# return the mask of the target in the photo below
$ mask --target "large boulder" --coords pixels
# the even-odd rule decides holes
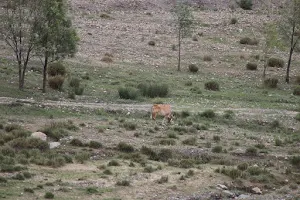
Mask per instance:
[[[31,137],[38,138],[44,141],[48,140],[47,139],[47,135],[45,133],[41,132],[33,132],[31,135]]]

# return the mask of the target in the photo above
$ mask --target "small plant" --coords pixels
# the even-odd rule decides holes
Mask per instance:
[[[82,164],[86,161],[90,159],[90,154],[87,152],[78,152],[77,154],[76,152],[75,159],[76,161]]]
[[[197,86],[193,87],[189,90],[192,92],[198,94],[202,94],[202,93],[201,89]]]
[[[49,64],[47,72],[49,76],[65,76],[66,72],[66,69],[62,62],[54,62]]]
[[[257,64],[255,63],[247,63],[246,68],[246,69],[251,70],[257,70]]]
[[[276,78],[267,78],[269,79],[265,79],[264,82],[264,86],[270,88],[276,88],[278,83],[278,79]]]
[[[100,60],[103,62],[108,63],[112,63],[113,61],[113,59],[109,56],[105,56]]]
[[[176,133],[170,132],[172,133],[168,133],[168,137],[173,139],[177,139],[178,137]]]
[[[208,81],[210,82],[206,82],[205,85],[205,89],[208,90],[215,91],[219,91],[220,90],[219,85],[216,81]]]
[[[300,96],[300,86],[296,86],[293,90],[293,95],[298,96]]]
[[[74,146],[83,147],[84,145],[82,141],[76,138],[75,138],[71,140],[70,143],[73,147]]]
[[[130,186],[130,182],[127,180],[120,180],[122,181],[117,181],[116,185],[119,186]]]
[[[186,145],[190,145],[195,146],[197,143],[197,138],[193,137],[189,137],[191,138],[188,138],[182,141],[182,144]]]
[[[230,23],[231,24],[236,24],[238,22],[237,18],[231,18]]]
[[[120,163],[116,160],[111,160],[108,164],[108,166],[120,166]]]
[[[192,114],[188,111],[186,110],[182,110],[184,111],[181,111],[180,115],[182,118],[186,118],[190,116]]]
[[[117,145],[117,149],[120,151],[128,153],[134,152],[134,147],[131,145],[124,142],[121,142]]]
[[[240,163],[242,164],[238,164],[237,167],[239,170],[243,171],[247,170],[248,166],[248,163]]]
[[[27,193],[34,193],[34,190],[31,188],[24,188],[24,192]]]
[[[53,199],[54,198],[54,194],[50,192],[46,192],[44,196],[44,198],[49,199]]]
[[[102,148],[103,146],[100,142],[94,141],[90,141],[88,146],[91,148],[96,149]]]
[[[0,176],[0,183],[7,183],[7,179],[4,177]]]
[[[75,88],[80,86],[80,79],[76,78],[72,78],[69,83],[69,84],[70,87],[74,87]]]
[[[211,119],[216,117],[216,115],[214,111],[209,109],[210,110],[207,110],[203,111],[200,115],[201,117],[210,118]]]
[[[220,140],[220,136],[216,135],[215,136],[214,134],[213,139],[215,142],[219,142]]]
[[[49,87],[55,90],[61,90],[65,79],[64,77],[60,75],[55,75],[57,76],[49,77],[48,80]]]
[[[169,182],[168,181],[168,176],[163,176],[156,182],[160,184],[161,184]]]
[[[252,0],[240,0],[239,5],[242,9],[247,10],[252,10],[252,6],[253,6]]]
[[[99,192],[96,187],[87,187],[86,189],[86,193],[91,194],[97,194]]]
[[[269,58],[267,62],[267,64],[270,68],[271,67],[283,68],[285,64],[284,60],[283,60],[279,58]]]
[[[106,169],[103,171],[103,174],[107,175],[111,175],[114,174],[110,171],[112,170]]]
[[[136,88],[128,87],[122,87],[118,89],[119,97],[122,99],[129,99],[133,100],[137,99],[138,95],[138,90],[134,89]]]
[[[137,126],[138,125],[132,122],[125,122],[123,125],[126,130],[131,131],[136,130]]]
[[[155,171],[155,169],[153,167],[149,165],[150,166],[146,166],[144,169],[144,172],[149,173],[151,173]]]
[[[193,84],[193,82],[191,81],[187,81],[185,84],[185,86],[192,86]]]
[[[163,139],[159,141],[159,144],[162,145],[176,145],[176,141],[172,139]]]
[[[221,153],[222,151],[222,146],[216,146],[212,148],[212,152],[215,153]]]
[[[258,40],[247,37],[242,38],[240,40],[240,44],[253,45],[258,45],[259,41],[258,43]]]
[[[246,155],[251,156],[257,156],[258,153],[257,148],[253,147],[248,147],[245,152]]]
[[[198,41],[198,39],[197,35],[194,35],[192,38],[193,41]]]
[[[152,40],[148,42],[148,45],[153,46],[155,46],[155,41],[152,41]]]
[[[280,138],[276,137],[275,140],[275,146],[282,146],[283,144],[283,142]]]
[[[189,71],[193,73],[194,73],[198,72],[199,68],[194,64],[190,64],[188,67]]]
[[[296,120],[299,121],[300,121],[300,113],[298,113],[295,117]]]
[[[206,55],[203,57],[203,61],[207,61],[208,62],[212,61],[212,57],[208,55]]]
[[[290,160],[290,162],[292,165],[300,167],[300,156],[293,156]]]
[[[227,111],[224,111],[223,117],[226,119],[233,119],[235,115],[235,113],[234,112],[230,110],[225,110]]]
[[[172,150],[168,149],[161,149],[159,153],[157,154],[158,160],[163,161],[161,162],[165,162],[169,160],[170,159],[172,159],[173,155],[173,154]]]

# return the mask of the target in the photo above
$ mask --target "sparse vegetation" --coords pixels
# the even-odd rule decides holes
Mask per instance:
[[[271,67],[283,68],[285,63],[283,62],[285,61],[279,58],[269,58],[267,64],[270,68]]]
[[[188,67],[189,71],[193,73],[194,73],[198,72],[199,68],[194,64],[190,64]]]
[[[119,97],[123,99],[129,99],[133,100],[137,99],[138,95],[138,90],[134,88],[130,87],[122,87],[118,89]]]
[[[268,88],[277,88],[278,80],[277,78],[267,78],[269,79],[265,79],[264,82],[264,86]]]
[[[246,69],[251,70],[257,70],[257,64],[255,63],[247,63],[246,68]]]
[[[297,87],[294,87],[293,91],[293,95],[298,96],[300,96],[300,86],[295,86]]]
[[[215,81],[210,81],[205,83],[205,88],[206,90],[219,91],[220,89],[219,84]]]
[[[247,10],[252,10],[253,3],[252,0],[240,0],[239,3],[239,5],[242,9]]]

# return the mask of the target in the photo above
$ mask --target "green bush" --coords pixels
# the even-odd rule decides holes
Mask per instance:
[[[216,146],[212,148],[212,152],[217,153],[221,153],[222,151],[222,146]]]
[[[87,187],[86,189],[86,193],[89,194],[95,194],[99,193],[99,192],[96,187]]]
[[[211,119],[216,117],[216,115],[214,111],[210,109],[208,110],[203,111],[200,115],[201,117],[210,118]]]
[[[236,24],[238,22],[237,18],[231,18],[230,23],[231,24]]]
[[[253,147],[250,147],[246,149],[245,154],[251,156],[257,156],[258,152],[257,148]]]
[[[121,142],[117,145],[117,149],[120,151],[128,153],[134,152],[134,147],[131,145],[124,142]]]
[[[300,167],[300,156],[292,156],[294,157],[290,158],[290,162],[292,165]]]
[[[50,192],[46,192],[44,196],[45,199],[53,199],[54,198],[54,194]]]
[[[283,68],[285,64],[284,60],[283,60],[279,58],[269,58],[267,62],[267,64],[270,68],[271,67]]]
[[[6,132],[10,132],[17,129],[21,129],[21,126],[17,124],[9,124],[5,126],[4,129]]]
[[[55,90],[61,90],[65,79],[64,77],[60,75],[56,75],[56,76],[49,77],[48,79],[48,83],[49,87]]]
[[[182,141],[182,144],[186,145],[190,145],[195,146],[197,143],[197,138],[193,137],[189,137],[191,138],[188,138]]]
[[[173,154],[172,150],[168,149],[161,149],[159,153],[157,154],[159,162],[160,161],[165,162],[169,160],[170,159],[172,159],[173,155]]]
[[[296,86],[293,90],[293,95],[299,96],[300,94],[300,86]]]
[[[238,164],[237,167],[239,170],[243,171],[247,170],[248,166],[248,163],[240,163],[242,164]]]
[[[103,146],[100,142],[94,141],[90,141],[88,146],[91,148],[96,149],[102,148]]]
[[[158,181],[157,179],[157,183],[161,184],[169,182],[168,181],[168,176],[162,176]]]
[[[119,97],[122,99],[129,99],[133,100],[137,99],[138,95],[138,90],[134,89],[136,88],[128,87],[122,87],[118,89]]]
[[[84,87],[75,87],[74,89],[74,93],[77,95],[82,95],[84,91]]]
[[[108,164],[108,166],[120,166],[120,163],[116,160],[111,160]]]
[[[257,70],[257,64],[255,63],[247,63],[246,68],[246,69],[251,70]]]
[[[300,121],[300,113],[298,113],[295,117],[296,120],[299,121]]]
[[[159,142],[160,145],[176,145],[176,141],[173,139],[161,139]]]
[[[221,140],[220,137],[221,136],[215,135],[214,134],[213,139],[215,142],[219,142]]]
[[[80,85],[80,79],[76,78],[72,78],[69,83],[70,88],[71,87],[78,88]]]
[[[66,72],[66,69],[62,62],[54,62],[49,64],[47,72],[49,76],[56,76],[60,75],[61,76],[65,76]]]
[[[83,147],[84,145],[82,141],[76,138],[75,138],[71,140],[70,143],[72,146]]]
[[[278,83],[278,79],[276,78],[267,78],[269,79],[265,79],[264,82],[264,86],[270,88],[276,88]]]
[[[138,88],[143,96],[152,98],[159,97],[166,97],[168,95],[169,89],[167,84],[140,84],[139,83]]]
[[[253,3],[252,0],[240,0],[239,5],[242,9],[247,10],[252,10]]]
[[[199,68],[194,64],[190,64],[188,67],[190,72],[194,73],[198,72]]]
[[[130,186],[130,181],[126,180],[119,180],[121,181],[117,181],[116,185],[119,186]]]
[[[125,122],[123,125],[126,130],[131,131],[136,130],[137,126],[137,124],[132,122]]]
[[[240,39],[240,44],[253,45],[258,45],[258,43],[259,43],[257,39],[253,38],[245,37]]]
[[[210,81],[205,83],[205,88],[206,90],[219,91],[220,90],[219,85],[216,81]]]
[[[90,159],[90,153],[86,152],[78,152],[77,154],[76,152],[75,159],[76,161],[82,164],[86,161]]]
[[[33,138],[29,137],[31,138],[18,138],[11,141],[8,144],[12,147],[19,150],[26,149],[38,149],[42,151],[45,151],[49,149],[49,144],[47,142],[42,140],[38,138]]]
[[[226,119],[233,119],[235,115],[235,113],[234,112],[230,110],[225,110],[227,111],[224,111],[223,117]]]

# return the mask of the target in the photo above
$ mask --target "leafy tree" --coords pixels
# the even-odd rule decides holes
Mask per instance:
[[[298,43],[300,34],[300,0],[290,0],[286,2],[286,8],[282,14],[282,18],[279,24],[281,31],[281,36],[282,34],[284,40],[289,43],[289,55],[287,68],[286,73],[286,82],[289,83],[289,76],[292,57],[294,51]]]
[[[2,12],[0,18],[0,36],[13,51],[18,65],[19,85],[19,89],[23,89],[25,80],[26,69],[29,61],[31,57],[31,54],[35,46],[35,43],[33,37],[33,25],[37,19],[36,10],[39,3],[35,0],[5,0]]]
[[[184,5],[181,1],[177,1],[175,6],[174,13],[173,11],[175,18],[176,22],[178,45],[178,71],[182,70],[181,69],[181,43],[183,38],[190,34],[193,23],[193,16],[189,6],[185,4]]]
[[[35,40],[37,44],[37,48],[36,52],[41,59],[43,63],[43,92],[46,93],[47,73],[47,68],[49,63],[67,56],[72,56],[76,53],[77,47],[78,38],[75,30],[72,26],[71,20],[67,16],[67,9],[66,5],[65,0],[40,0],[39,8],[40,12],[39,19],[34,26]]]

